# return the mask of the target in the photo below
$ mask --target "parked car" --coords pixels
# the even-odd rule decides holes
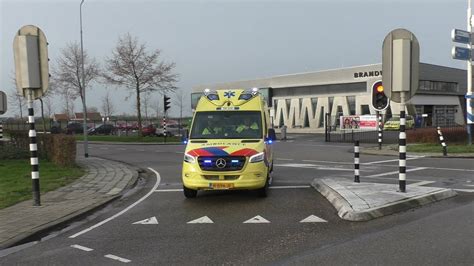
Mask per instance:
[[[171,125],[167,125],[166,129],[167,133],[167,136],[176,136],[180,135],[179,128],[177,124],[169,124]],[[155,134],[158,136],[163,136],[163,126],[156,128]]]
[[[88,129],[88,135],[110,135],[115,134],[116,130],[117,129],[113,126],[115,125],[107,124],[100,124],[93,128]]]
[[[149,125],[142,128],[142,136],[155,136],[156,134],[156,130],[157,130],[155,126],[152,124]]]
[[[393,117],[391,118],[385,122],[383,129],[386,130],[390,131],[391,130],[399,130],[400,126],[400,118],[398,117]],[[408,115],[407,117],[406,115],[406,129],[410,129],[414,128],[414,123],[415,125],[414,119],[413,117]]]
[[[84,132],[83,129],[83,124],[76,122],[70,122],[66,127],[66,134],[82,134]]]

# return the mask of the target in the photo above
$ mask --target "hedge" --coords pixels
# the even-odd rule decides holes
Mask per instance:
[[[439,138],[437,132],[437,128],[420,128],[416,129],[407,131],[407,141],[411,143],[439,143]],[[451,127],[449,128],[441,128],[441,131],[446,142],[449,143],[465,143],[467,139],[467,132],[465,127]]]
[[[75,164],[76,146],[75,138],[73,136],[54,134],[37,134],[38,154],[39,158],[48,160],[60,166],[71,166]],[[0,147],[0,159],[26,159],[30,157],[29,148],[29,139],[28,132],[21,130],[19,131],[11,130],[6,131],[10,137],[10,142],[4,142]]]

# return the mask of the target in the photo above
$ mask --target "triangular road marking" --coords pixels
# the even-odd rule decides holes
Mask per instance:
[[[314,215],[311,215],[306,218],[300,221],[300,223],[314,223],[323,222],[327,222],[327,221]]]
[[[139,221],[132,223],[134,224],[158,224],[158,222],[156,218],[157,217],[152,217]]]
[[[211,223],[215,223],[207,216],[203,216],[203,217],[187,222],[189,224],[196,224]]]
[[[266,219],[259,215],[258,215],[242,223],[270,223],[270,221],[266,220]]]

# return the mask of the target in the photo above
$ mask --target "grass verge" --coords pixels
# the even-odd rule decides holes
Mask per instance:
[[[414,144],[412,145],[408,145],[407,147],[407,151],[410,152],[416,152],[435,153],[442,153],[443,151],[442,146],[439,144]],[[450,145],[448,144],[447,148],[448,154],[453,153],[474,153],[474,145],[468,145],[456,144]]]
[[[136,142],[157,143],[164,143],[164,138],[162,137],[150,137],[128,136],[113,136],[115,135],[109,136],[103,136],[91,135],[93,136],[88,136],[88,140],[91,141],[117,142]],[[179,142],[181,141],[180,137],[168,137],[166,141],[169,142]],[[76,135],[76,140],[80,140],[79,141],[83,140],[83,136],[81,135]]]
[[[0,163],[0,209],[10,206],[22,201],[27,200],[32,198],[31,166],[29,160],[2,160]],[[53,190],[66,185],[72,182],[83,175],[84,175],[84,171],[79,167],[60,167],[48,161],[40,161],[40,187],[41,193]]]

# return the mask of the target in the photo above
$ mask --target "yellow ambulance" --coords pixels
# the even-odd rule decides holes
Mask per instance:
[[[271,173],[273,169],[273,163],[272,144],[276,138],[274,129],[270,128],[268,109],[262,95],[255,88],[248,90],[223,90],[211,91],[207,89],[201,97],[196,107],[186,145],[182,173],[182,178],[185,197],[190,198],[196,197],[198,190],[256,190],[259,196],[266,197],[267,189],[271,181]]]

